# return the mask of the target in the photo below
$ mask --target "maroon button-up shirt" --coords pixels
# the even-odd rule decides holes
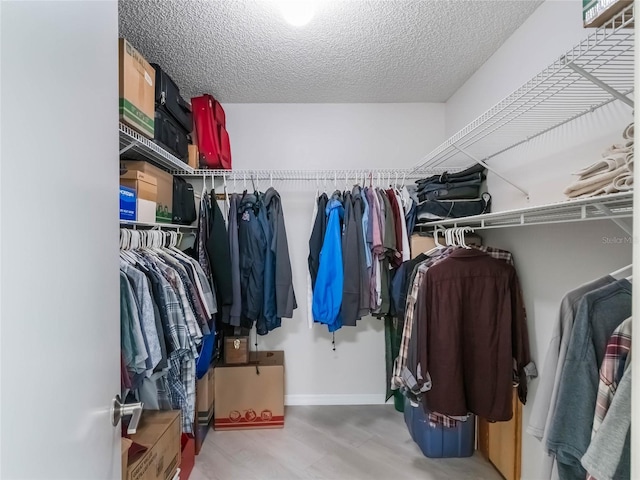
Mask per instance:
[[[423,327],[418,347],[419,363],[431,374],[432,388],[425,395],[429,410],[452,416],[461,416],[471,412],[492,421],[508,421],[512,416],[513,369],[516,368],[520,381],[519,392],[521,401],[526,402],[526,376],[523,369],[530,361],[529,345],[525,311],[516,271],[512,266],[476,249],[457,249],[446,259],[429,269],[418,296],[417,320]]]

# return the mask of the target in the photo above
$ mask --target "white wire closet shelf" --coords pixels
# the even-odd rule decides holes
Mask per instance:
[[[155,223],[132,221],[120,220],[120,226],[124,228],[145,228],[143,229],[153,228],[179,230],[183,229],[186,230],[192,230],[197,229],[197,226],[187,225],[183,225],[164,223]]]
[[[551,204],[461,218],[436,221],[417,225],[421,229],[432,229],[439,226],[444,227],[470,227],[476,229],[488,229],[558,223],[565,223],[592,220],[612,220],[619,224],[623,229],[628,230],[628,226],[617,222],[621,219],[633,217],[633,192],[624,192],[583,199],[571,200]]]
[[[595,110],[617,99],[633,108],[633,100],[627,96],[634,91],[634,31],[632,27],[634,23],[634,2],[532,79],[447,140],[421,160],[412,170],[426,172],[438,167],[445,167],[449,170],[464,169],[480,160],[484,162],[527,141]]]
[[[225,170],[201,169],[188,171],[182,170],[175,170],[171,172],[175,175],[225,178],[227,182],[240,182],[253,180],[264,181],[278,180],[283,181],[317,181],[321,183],[335,182],[340,185],[344,184],[346,179],[351,184],[356,180],[361,181],[366,178],[366,183],[378,184],[378,179],[385,184],[390,181],[396,183],[423,178],[425,173],[404,168],[394,169],[363,169],[335,170],[305,170],[301,169],[285,170]],[[436,169],[435,173],[442,173],[445,169]]]
[[[144,160],[149,161],[166,170],[171,171],[180,170],[188,173],[193,172],[193,169],[172,154],[123,123],[119,123],[119,136],[120,154],[121,158],[125,159]]]

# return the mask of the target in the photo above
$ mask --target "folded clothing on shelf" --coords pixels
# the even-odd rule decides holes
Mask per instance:
[[[607,194],[629,191],[633,189],[634,129],[633,123],[626,127],[623,133],[623,138],[628,141],[623,145],[615,144],[607,148],[602,154],[602,159],[574,173],[578,178],[563,191],[568,198],[584,198]]]
[[[490,194],[481,194],[482,185],[486,178],[485,167],[477,163],[463,171],[454,173],[445,172],[440,175],[436,175],[416,181],[417,185],[415,195],[419,203],[417,213],[418,222],[425,222],[450,218],[457,218],[486,213],[490,209],[491,198]]]
[[[423,223],[451,218],[459,218],[478,215],[490,212],[491,202],[491,195],[485,191],[479,199],[464,200],[466,199],[450,200],[431,200],[418,203],[417,211],[417,223]]]

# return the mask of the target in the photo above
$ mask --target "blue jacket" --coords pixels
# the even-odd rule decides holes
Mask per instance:
[[[344,210],[341,202],[334,196],[329,201],[326,208],[326,214],[329,218],[320,256],[320,264],[313,294],[312,312],[315,321],[326,324],[331,333],[342,327],[342,319],[340,314],[342,301],[344,275],[342,257],[342,243],[341,220],[344,216]]]

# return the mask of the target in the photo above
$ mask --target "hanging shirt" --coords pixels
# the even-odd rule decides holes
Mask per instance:
[[[546,445],[557,402],[557,397],[569,343],[579,302],[585,294],[617,281],[612,277],[608,275],[583,285],[565,295],[560,304],[559,314],[554,323],[550,341],[545,358],[541,376],[538,382],[536,394],[534,398],[527,432],[540,440],[546,453],[548,453]],[[551,479],[552,475],[554,460],[553,456],[548,455],[543,459],[542,474],[545,479]]]
[[[604,419],[581,461],[584,468],[599,480],[631,479],[630,436],[632,391],[631,393],[632,377],[632,368],[629,364],[623,375]]]
[[[313,326],[313,313],[312,309],[313,301],[313,287],[310,269],[307,269],[307,320],[310,330]],[[311,239],[318,212],[318,200],[319,192],[317,189],[314,197],[313,210],[311,220],[310,230],[309,234]]]
[[[253,194],[245,194],[241,200],[238,215],[238,228],[242,309],[242,327],[252,328],[253,324],[259,325],[259,332],[263,334],[267,333],[266,324],[264,317],[264,282],[267,241],[264,230],[257,217],[258,205],[258,197]]]
[[[239,195],[234,193],[230,198],[228,231],[229,241],[231,273],[232,291],[233,298],[229,316],[229,323],[233,326],[240,326],[241,322],[242,305],[240,271],[240,261],[238,231],[238,211]]]
[[[371,238],[371,230],[369,227],[369,223],[370,209],[368,200],[365,188],[360,192],[364,210],[362,216],[363,242],[363,246],[366,262],[367,268],[371,268],[372,263],[371,248],[371,244],[369,239]]]
[[[399,218],[401,226],[401,232],[402,254],[402,261],[405,262],[411,260],[411,255],[409,239],[410,232],[408,232],[405,216],[408,211],[404,209],[401,197],[395,191],[399,209]]]
[[[344,208],[335,194],[328,203],[325,213],[328,217],[327,229],[320,255],[320,265],[313,294],[313,313],[315,321],[328,325],[330,333],[342,327],[342,319],[340,313],[342,302],[344,274],[342,262],[341,220],[344,215]]]
[[[264,194],[264,201],[268,222],[273,235],[270,247],[274,255],[275,273],[274,271],[275,287],[276,309],[276,317],[281,318],[292,318],[293,312],[297,307],[297,303],[293,285],[292,272],[284,214],[280,195],[274,188],[270,187]]]
[[[428,410],[451,416],[461,416],[471,412],[493,421],[506,421],[512,417],[512,392],[514,369],[519,380],[518,391],[521,402],[526,403],[527,387],[527,368],[531,362],[524,306],[515,269],[503,262],[475,249],[456,249],[446,259],[429,269],[423,285],[424,293],[418,297],[425,302],[425,317],[418,321],[428,329],[428,335],[419,335],[419,362],[432,379],[432,388],[425,394]],[[452,298],[465,300],[461,302],[450,301]],[[448,306],[442,310],[443,301]]]
[[[155,313],[152,299],[147,280],[144,274],[131,266],[121,259],[120,264],[120,268],[125,274],[129,280],[132,287],[133,292],[136,297],[139,307],[141,328],[147,353],[148,353],[146,375],[150,377],[154,369],[162,359],[162,353],[161,351],[158,332],[156,328]]]
[[[215,191],[211,190],[211,209],[208,228],[209,230],[206,247],[210,264],[211,272],[217,295],[218,307],[222,313],[223,320],[228,324],[229,314],[229,309],[233,301],[230,252],[228,235],[224,218],[216,200]]]
[[[613,332],[623,321],[631,315],[631,283],[623,279],[584,295],[578,307],[560,384],[556,409],[550,430],[547,446],[556,456],[560,475],[575,475],[586,476],[586,472],[580,462],[590,443],[593,419],[596,404],[599,368],[604,358],[607,343]]]

